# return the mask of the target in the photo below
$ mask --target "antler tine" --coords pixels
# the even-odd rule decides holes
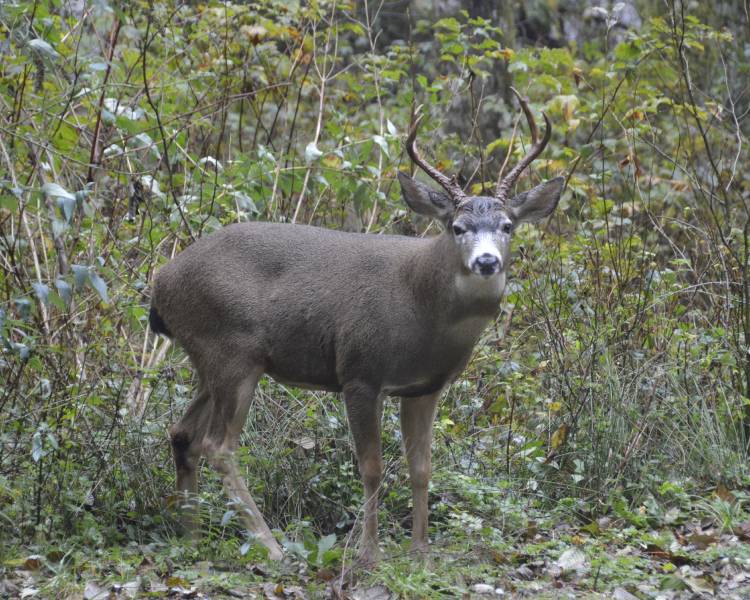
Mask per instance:
[[[495,195],[498,198],[504,200],[520,175],[543,151],[550,140],[551,134],[551,124],[546,112],[541,112],[545,121],[545,131],[544,136],[540,142],[538,139],[538,131],[536,123],[528,104],[515,88],[511,87],[512,92],[515,94],[526,117],[531,132],[532,140],[532,146],[528,153],[520,160],[498,184]]]
[[[406,141],[406,146],[407,152],[414,163],[445,189],[453,198],[455,202],[463,200],[466,196],[455,178],[447,176],[423,160],[416,147],[416,138],[419,124],[423,115],[418,114],[421,106],[414,111],[409,134]]]

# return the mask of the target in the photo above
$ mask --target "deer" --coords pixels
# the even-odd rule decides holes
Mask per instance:
[[[430,481],[433,425],[441,393],[465,368],[484,329],[498,316],[510,262],[512,233],[522,222],[537,222],[550,215],[558,203],[565,179],[559,176],[518,195],[511,195],[519,176],[543,152],[551,137],[551,122],[544,112],[545,135],[539,140],[536,122],[526,100],[513,88],[528,123],[533,141],[524,157],[497,181],[493,196],[466,194],[455,176],[447,176],[423,159],[415,145],[421,116],[412,119],[405,147],[413,163],[443,188],[441,192],[399,170],[398,175],[403,199],[412,211],[441,222],[442,232],[430,237],[343,232],[319,227],[288,223],[247,222],[231,224],[198,239],[159,270],[154,278],[149,321],[152,332],[170,337],[184,348],[197,374],[196,394],[181,419],[170,428],[177,492],[187,498],[197,492],[199,460],[203,457],[220,474],[225,492],[239,510],[243,525],[273,560],[283,559],[283,552],[247,488],[234,456],[259,378],[264,374],[283,384],[342,394],[364,492],[363,522],[357,558],[365,565],[374,565],[380,556],[377,507],[383,468],[381,430],[384,397],[400,397],[400,422],[412,493],[412,553],[428,552],[428,486]],[[183,517],[186,530],[194,530],[196,518],[186,509]]]

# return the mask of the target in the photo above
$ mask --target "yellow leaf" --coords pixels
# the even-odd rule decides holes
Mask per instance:
[[[323,165],[329,168],[336,168],[340,166],[341,160],[336,155],[332,154],[326,154],[321,160]]]
[[[715,495],[722,500],[730,504],[735,504],[736,498],[732,492],[723,484],[719,484],[715,491]]]
[[[554,433],[551,438],[551,446],[554,450],[558,448],[564,444],[567,438],[569,427],[567,424],[563,423],[559,427]]]

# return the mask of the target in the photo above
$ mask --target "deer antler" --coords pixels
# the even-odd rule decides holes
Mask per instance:
[[[538,131],[535,120],[527,103],[515,88],[510,88],[517,98],[525,115],[530,128],[532,139],[532,146],[527,154],[508,173],[498,184],[494,196],[501,200],[506,200],[511,189],[523,171],[542,153],[549,141],[551,136],[551,126],[550,121],[546,113],[542,112],[545,122],[545,132],[542,140],[538,141]]]
[[[418,151],[416,145],[416,138],[419,124],[423,115],[419,114],[421,106],[415,110],[413,115],[409,134],[406,141],[406,148],[409,155],[413,162],[438,183],[450,194],[456,204],[467,197],[466,196],[455,177],[449,177],[423,160]]]

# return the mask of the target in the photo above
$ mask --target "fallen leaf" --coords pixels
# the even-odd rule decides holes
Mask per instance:
[[[477,594],[483,595],[487,595],[494,594],[494,587],[495,586],[483,583],[478,583],[471,586],[471,591]]]
[[[19,596],[19,589],[18,585],[9,579],[0,579],[0,597],[10,598]]]
[[[305,450],[312,450],[315,446],[315,442],[312,437],[307,436],[303,436],[293,440],[294,442]]]
[[[278,600],[284,598],[283,590],[283,586],[281,584],[267,583],[262,586],[265,597],[270,600]],[[280,589],[280,593],[276,593]]]
[[[57,549],[54,549],[49,551],[46,555],[47,559],[52,562],[58,562],[62,560],[65,555],[63,552]]]
[[[515,570],[515,574],[518,578],[526,580],[531,580],[534,578],[534,574],[532,570],[526,565],[521,565]]]
[[[726,502],[733,504],[737,501],[733,493],[723,484],[719,484],[714,492],[717,497]]]
[[[168,595],[172,596],[176,595],[180,598],[184,598],[188,599],[196,597],[197,593],[197,589],[193,587],[188,588],[181,586],[175,586],[168,589]]]
[[[191,583],[183,578],[176,576],[171,576],[166,579],[166,585],[171,588],[172,587],[178,587],[189,588]]]
[[[109,596],[109,592],[105,589],[100,586],[95,582],[89,580],[85,586],[83,596],[84,600],[105,600]]]
[[[563,574],[575,572],[580,575],[584,573],[589,569],[586,556],[582,551],[576,548],[569,548],[563,552],[555,563],[561,570]]]
[[[316,576],[319,580],[327,582],[330,581],[336,577],[337,573],[330,569],[326,568],[322,568],[317,571]]]
[[[23,568],[33,571],[40,569],[42,565],[42,559],[41,555],[34,554],[29,556],[24,560],[23,564]]]
[[[673,507],[666,511],[663,519],[665,524],[673,524],[679,519],[680,515],[680,511],[677,507]]]
[[[717,543],[719,540],[719,535],[712,533],[695,533],[686,537],[688,542],[697,549],[702,550],[713,544]]]
[[[384,585],[377,585],[362,591],[358,591],[353,594],[352,600],[388,600],[392,597],[390,591]]]
[[[686,556],[672,553],[667,551],[655,544],[648,544],[645,549],[645,553],[653,559],[667,561],[679,566],[689,564],[692,562],[690,558]]]
[[[714,585],[705,578],[701,577],[685,577],[684,580],[687,585],[693,593],[701,595],[708,594],[712,596],[714,595]]]
[[[689,589],[687,583],[681,578],[675,575],[667,575],[662,578],[659,586],[660,590],[672,590],[676,591]]]
[[[593,521],[581,527],[581,531],[584,531],[592,535],[599,535],[601,531],[599,524],[595,521]]]
[[[139,579],[128,582],[124,584],[120,585],[113,586],[113,591],[119,596],[127,598],[136,598],[138,594],[140,587],[140,583]]]
[[[632,594],[625,589],[621,587],[617,587],[613,592],[613,600],[640,600],[636,596]]]
[[[153,562],[148,556],[144,556],[139,564],[136,569],[136,572],[140,574],[154,566]]]

